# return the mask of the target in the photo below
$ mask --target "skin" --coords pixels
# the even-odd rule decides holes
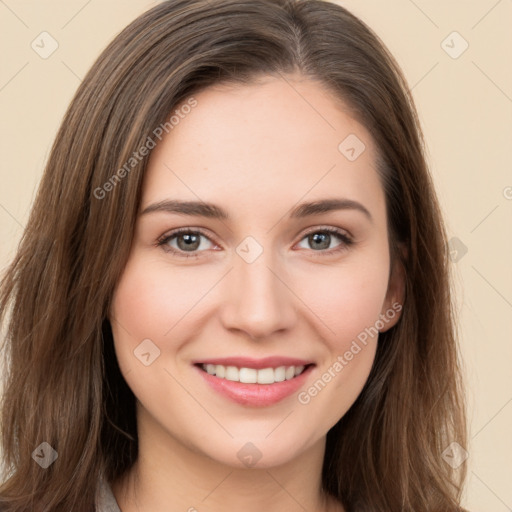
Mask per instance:
[[[216,86],[194,95],[199,104],[153,149],[144,182],[140,211],[157,202],[172,199],[212,202],[229,211],[230,221],[158,211],[139,215],[129,259],[115,291],[110,317],[119,367],[137,399],[139,458],[133,469],[111,486],[123,512],[197,511],[343,511],[342,507],[321,492],[321,471],[327,432],[353,404],[367,380],[375,356],[377,337],[372,338],[307,405],[299,402],[296,393],[269,407],[242,406],[213,391],[192,365],[192,360],[240,355],[258,358],[274,355],[306,358],[316,364],[301,392],[312,386],[350,347],[359,334],[382,318],[403,295],[403,275],[395,268],[391,274],[384,192],[375,167],[376,149],[367,130],[347,114],[348,110],[318,83],[295,75],[285,79],[269,77],[255,85]],[[288,219],[288,212],[299,203],[328,198],[346,198],[363,204],[373,219],[354,209],[337,210],[300,219]],[[192,250],[199,257],[186,259],[156,244],[159,238],[177,228],[201,228],[208,234]],[[322,245],[307,239],[307,229],[333,226],[350,235],[354,243],[347,247],[335,234]],[[356,134],[367,148],[355,161],[349,161],[337,148],[349,134]],[[161,354],[147,367],[133,353],[143,339],[151,339]],[[250,264],[235,251],[248,235],[254,238],[264,251]],[[247,467],[236,453],[250,441],[262,455],[256,465]],[[166,245],[187,254],[182,235]],[[392,328],[400,316],[398,312],[380,331]]]

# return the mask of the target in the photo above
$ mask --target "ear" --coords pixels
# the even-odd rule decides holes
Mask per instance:
[[[400,254],[396,254],[390,273],[390,277],[388,283],[388,288],[380,316],[381,322],[384,326],[378,332],[385,332],[396,324],[400,318],[405,296],[405,290],[406,276],[404,266],[402,262],[402,257],[405,262],[407,255],[407,249],[403,244],[398,249]]]

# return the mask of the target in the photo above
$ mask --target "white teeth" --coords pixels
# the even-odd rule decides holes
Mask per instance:
[[[239,381],[239,371],[237,367],[232,366],[228,366],[225,370],[225,377],[223,377],[227,380],[234,381]]]
[[[289,369],[292,369],[291,377],[288,377],[289,373],[287,373],[287,371],[286,367],[282,366],[277,368],[274,371],[274,380],[277,382],[281,382],[285,380],[285,379],[289,380],[290,378],[294,376],[294,372],[293,367],[289,367]]]
[[[255,383],[264,384],[272,384],[276,382],[281,382],[285,380],[289,380],[301,374],[304,370],[305,366],[282,366],[275,368],[256,369],[243,367],[241,369],[234,366],[228,366],[209,364],[203,364],[202,367],[208,374],[217,376],[219,378],[223,378],[227,380],[251,384]]]
[[[257,371],[257,382],[260,384],[271,384],[275,382],[274,375],[274,369],[270,368],[265,368],[267,369],[261,369]]]
[[[240,368],[239,373],[239,381],[243,383],[256,383],[257,381],[257,375],[258,371],[256,369],[246,368]]]

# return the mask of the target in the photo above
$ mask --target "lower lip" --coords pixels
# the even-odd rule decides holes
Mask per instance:
[[[198,366],[194,366],[208,384],[217,392],[237,403],[250,406],[261,407],[272,405],[295,393],[305,382],[315,365],[310,365],[301,374],[291,379],[271,384],[248,384],[216,377],[216,376],[209,374]]]

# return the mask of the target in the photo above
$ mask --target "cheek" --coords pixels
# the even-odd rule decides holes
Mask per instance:
[[[201,306],[200,299],[214,284],[212,277],[203,276],[207,283],[202,283],[198,274],[196,279],[192,272],[177,271],[152,258],[143,257],[136,254],[130,258],[116,289],[111,310],[111,322],[116,356],[123,375],[127,383],[139,401],[151,410],[155,417],[161,416],[160,420],[164,425],[170,421],[165,415],[167,410],[162,404],[172,401],[174,411],[179,410],[190,419],[201,413],[194,408],[194,403],[171,376],[175,376],[180,380],[175,364],[181,346],[197,335],[195,322],[191,321]],[[180,421],[173,421],[174,429],[185,429]],[[143,358],[148,352],[150,357]]]
[[[323,321],[330,334],[329,338],[345,338],[349,334],[357,334],[357,331],[375,323],[381,310],[385,292],[385,288],[377,283],[364,283],[352,277],[341,281],[338,286],[335,278],[331,279],[329,287],[315,288],[315,298],[312,293],[307,303],[318,315]]]
[[[316,269],[314,275],[308,275],[304,274],[300,280],[294,281],[301,284],[298,290],[298,294],[310,310],[315,313],[317,325],[323,324],[322,331],[332,350],[341,351],[346,350],[352,340],[367,329],[375,325],[382,310],[387,291],[389,267],[387,259],[383,256],[380,260],[375,257],[352,262],[343,263],[338,266],[330,266]]]
[[[178,323],[190,312],[201,297],[213,284],[212,276],[202,276],[201,272],[171,271],[160,262],[135,257],[129,261],[119,282],[113,299],[112,316],[118,323],[120,331],[124,326],[126,332],[121,332],[124,338],[128,331],[133,341],[138,343],[145,338],[165,339],[167,335],[171,340],[171,332]]]
[[[310,387],[304,389],[298,398],[310,413],[324,418],[325,424],[332,425],[342,417],[355,401],[366,383],[373,364],[377,347],[379,321],[388,285],[388,262],[386,257],[363,260],[353,265],[341,266],[337,269],[329,268],[310,277],[303,284],[301,296],[308,296],[307,305],[318,317],[314,320],[314,315],[309,316],[323,335],[323,342],[326,346],[325,357],[317,369],[316,378]]]

